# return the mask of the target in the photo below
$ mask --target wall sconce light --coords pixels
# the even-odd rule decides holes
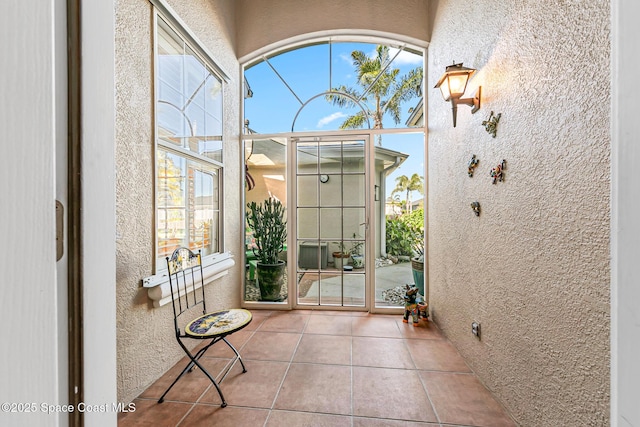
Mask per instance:
[[[464,94],[470,76],[475,73],[475,69],[463,67],[463,63],[455,64],[447,66],[445,72],[434,87],[440,89],[445,101],[451,101],[453,116],[453,126],[456,127],[457,105],[462,104],[472,106],[472,114],[478,111],[480,107],[481,87],[478,87],[476,95],[472,98],[461,98]]]

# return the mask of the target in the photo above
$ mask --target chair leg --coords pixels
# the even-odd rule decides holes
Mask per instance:
[[[214,340],[209,344],[201,349],[194,355],[191,354],[183,343],[178,338],[178,341],[183,350],[187,355],[189,357],[190,361],[180,374],[167,389],[163,394],[158,401],[158,403],[162,403],[166,395],[184,374],[192,370],[194,366],[197,366],[210,380],[217,390],[222,402],[221,407],[223,408],[227,406],[227,405],[222,392],[218,384],[215,380],[202,365],[198,361],[210,346],[217,342]]]
[[[187,365],[180,374],[180,375],[176,377],[172,383],[165,391],[160,398],[159,397],[158,403],[162,403],[163,402],[166,395],[178,381],[184,374],[192,368],[193,364],[192,362],[191,362],[187,364]]]
[[[239,353],[235,347],[225,338],[222,338],[225,343],[233,350],[236,355],[236,357],[240,362],[243,369],[243,373],[245,373],[248,371],[247,370]]]
[[[210,380],[217,390],[221,400],[222,401],[221,406],[223,408],[227,406],[227,404],[225,400],[222,392],[218,384],[210,374],[204,368],[196,359],[192,359],[195,364],[201,369]]]

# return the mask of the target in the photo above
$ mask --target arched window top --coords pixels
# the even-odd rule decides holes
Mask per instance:
[[[422,109],[423,67],[423,50],[403,44],[376,43],[372,40],[353,42],[331,38],[283,48],[262,56],[247,65],[244,72],[245,88],[244,119],[251,132],[265,134],[287,132],[300,132],[351,129],[405,128],[414,126],[410,120],[417,109]]]

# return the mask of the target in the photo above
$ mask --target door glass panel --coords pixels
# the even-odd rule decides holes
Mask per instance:
[[[365,197],[366,193],[365,174],[359,174],[357,175],[345,175],[342,177],[343,181],[343,204],[346,206],[365,206]]]
[[[365,173],[365,149],[363,141],[350,141],[343,144],[343,171],[346,173]]]
[[[344,273],[341,275],[329,276],[320,281],[320,305],[361,307],[365,305],[365,274],[353,273]]]
[[[300,239],[318,239],[319,209],[315,208],[299,208],[297,211],[298,237]]]
[[[342,236],[341,222],[342,220],[342,208],[320,208],[320,231],[322,239],[340,240]]]
[[[320,183],[320,206],[326,207],[341,206],[342,196],[342,182],[344,178],[342,175],[338,174],[329,175],[325,174],[321,174],[319,179]]]
[[[365,207],[360,208],[343,208],[343,237],[346,239],[363,238],[365,234]]]
[[[308,139],[298,143],[296,153],[300,156],[297,160],[298,227],[297,242],[297,296],[299,305],[366,306],[364,253],[366,235],[365,220],[365,202],[366,198],[364,166],[365,160],[365,141],[344,141],[335,137]],[[350,173],[345,172],[345,161],[344,154],[348,150],[351,156],[360,155],[359,159],[348,159]],[[310,153],[317,153],[314,166]],[[345,191],[351,195],[351,199],[346,203]],[[356,260],[351,257],[354,253]]]
[[[319,144],[319,165],[320,173],[325,174],[338,174],[342,173],[342,143],[339,141],[324,141]]]
[[[307,269],[311,270],[326,269],[328,260],[327,252],[328,248],[328,244],[326,242],[312,241],[300,241],[298,245],[298,265],[300,269]]]
[[[298,142],[297,147],[297,174],[317,174],[318,168],[318,144],[315,142]]]
[[[285,208],[285,219],[286,221],[287,199],[287,187],[286,183],[287,167],[286,161],[287,157],[286,141],[283,137],[257,140],[246,140],[244,149],[247,172],[245,190],[245,203],[255,202],[261,204],[270,198],[279,200]],[[246,302],[288,304],[288,277],[286,268],[288,249],[286,243],[277,258],[285,263],[283,276],[278,282],[280,289],[279,296],[268,295],[263,285],[264,294],[261,288],[260,277],[268,277],[262,273],[258,258],[254,252],[257,240],[253,230],[245,223],[245,267],[244,298]],[[317,236],[317,231],[304,229],[308,236]],[[312,224],[315,210],[311,210],[310,215]]]
[[[424,133],[401,135],[383,135],[380,141],[383,149],[376,153],[374,202],[372,218],[376,233],[375,254],[376,258],[375,281],[375,307],[404,306],[404,284],[416,284],[423,296],[427,296],[425,272],[419,268],[422,263],[412,262],[424,248],[424,190],[425,186],[424,173]]]
[[[315,175],[299,175],[297,178],[297,196],[298,206],[303,207],[318,207],[318,177]]]

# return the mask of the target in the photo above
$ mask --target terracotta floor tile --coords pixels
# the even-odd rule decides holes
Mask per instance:
[[[170,402],[164,402],[160,405],[154,400],[148,400],[136,399],[131,403],[135,403],[135,412],[118,413],[118,427],[135,427],[176,426],[184,416],[194,405],[190,403]]]
[[[165,398],[166,401],[196,402],[204,392],[212,383],[200,369],[196,369],[187,373],[174,385]],[[188,359],[185,357],[139,396],[143,398],[153,398],[158,399],[185,367]],[[202,358],[200,361],[214,379],[228,361],[224,359]]]
[[[243,331],[247,330],[249,331],[253,331],[259,328],[265,320],[273,314],[273,311],[255,310],[250,310],[252,314],[252,322],[248,325],[243,328]]]
[[[353,427],[438,427],[441,425],[437,423],[431,423],[417,422],[398,420],[383,419],[373,418],[366,418],[354,417],[353,422]]]
[[[207,377],[198,369],[185,375],[174,387],[163,404],[157,404],[156,400],[186,365],[185,357],[136,399],[136,412],[118,414],[119,426],[133,426],[188,427],[192,426],[275,427],[443,427],[514,426],[511,418],[470,370],[459,354],[434,323],[421,321],[418,327],[402,323],[402,315],[374,315],[364,312],[309,310],[291,312],[252,310],[253,322],[246,328],[227,338],[239,350],[248,369],[244,375],[238,363],[220,386],[229,406],[221,409],[219,395]],[[213,376],[217,375],[234,353],[223,343],[217,343],[201,361]]]
[[[304,334],[294,355],[293,362],[304,363],[332,364],[343,365],[351,365],[351,342],[352,338],[348,336],[316,335],[310,334]]]
[[[296,314],[289,314],[289,312],[283,312],[281,313],[275,313],[268,317],[264,321],[257,330],[263,332],[267,331],[272,332],[282,332],[301,333],[303,330],[311,314],[300,315]]]
[[[423,370],[446,371],[455,372],[471,372],[466,364],[453,345],[448,340],[421,340],[407,339],[406,344],[418,370]]]
[[[288,367],[288,363],[253,360],[246,362],[247,372],[243,374],[239,362],[220,385],[222,391],[228,405],[261,408],[271,408]],[[218,392],[212,386],[204,395],[199,403],[221,404]]]
[[[352,331],[352,336],[388,337],[389,338],[403,338],[393,316],[368,316],[366,317],[354,317],[351,319]]]
[[[301,334],[274,332],[264,332],[256,331],[252,337],[248,341],[243,348],[241,354],[244,360],[260,360],[283,361],[290,361],[299,342]]]
[[[229,346],[221,341],[215,344],[211,347],[209,349],[203,357],[230,358],[234,357],[235,355]],[[240,351],[242,347],[248,340],[255,331],[242,330],[237,332],[226,337],[226,338],[236,349]],[[197,347],[199,348],[209,343],[209,340],[208,340]]]
[[[430,398],[441,422],[445,423],[492,427],[511,426],[515,425],[509,416],[491,394],[474,375],[467,374],[436,372],[420,372],[420,376],[424,382]]]
[[[444,335],[442,334],[440,330],[434,322],[421,320],[420,319],[419,326],[414,327],[411,323],[403,323],[401,315],[396,321],[397,324],[402,337],[409,339],[445,339]]]
[[[352,317],[348,316],[317,315],[313,315],[309,320],[304,333],[309,334],[345,335],[351,335],[351,327]]]
[[[310,313],[313,315],[336,316],[346,316],[350,317],[364,315],[368,315],[368,313],[366,312],[342,311],[344,310],[314,310]]]
[[[352,427],[351,421],[351,417],[347,416],[332,415],[300,412],[280,411],[273,411],[269,417],[266,427],[348,427]]]
[[[415,369],[415,366],[407,349],[402,339],[390,338],[360,337],[353,337],[353,366],[360,366],[378,367],[408,369]]]
[[[436,417],[420,379],[416,371],[410,370],[360,367],[353,367],[353,415],[358,416],[399,420],[437,422]]]
[[[290,367],[275,403],[274,409],[279,409],[308,412],[317,412],[330,414],[351,415],[351,368],[346,366],[330,365],[302,364],[292,363]]]
[[[207,427],[263,427],[269,414],[269,410],[248,408],[238,408],[231,406],[223,408],[217,405],[204,405],[200,404],[195,406],[193,410],[188,415],[179,426],[182,427],[196,427],[200,426]]]

